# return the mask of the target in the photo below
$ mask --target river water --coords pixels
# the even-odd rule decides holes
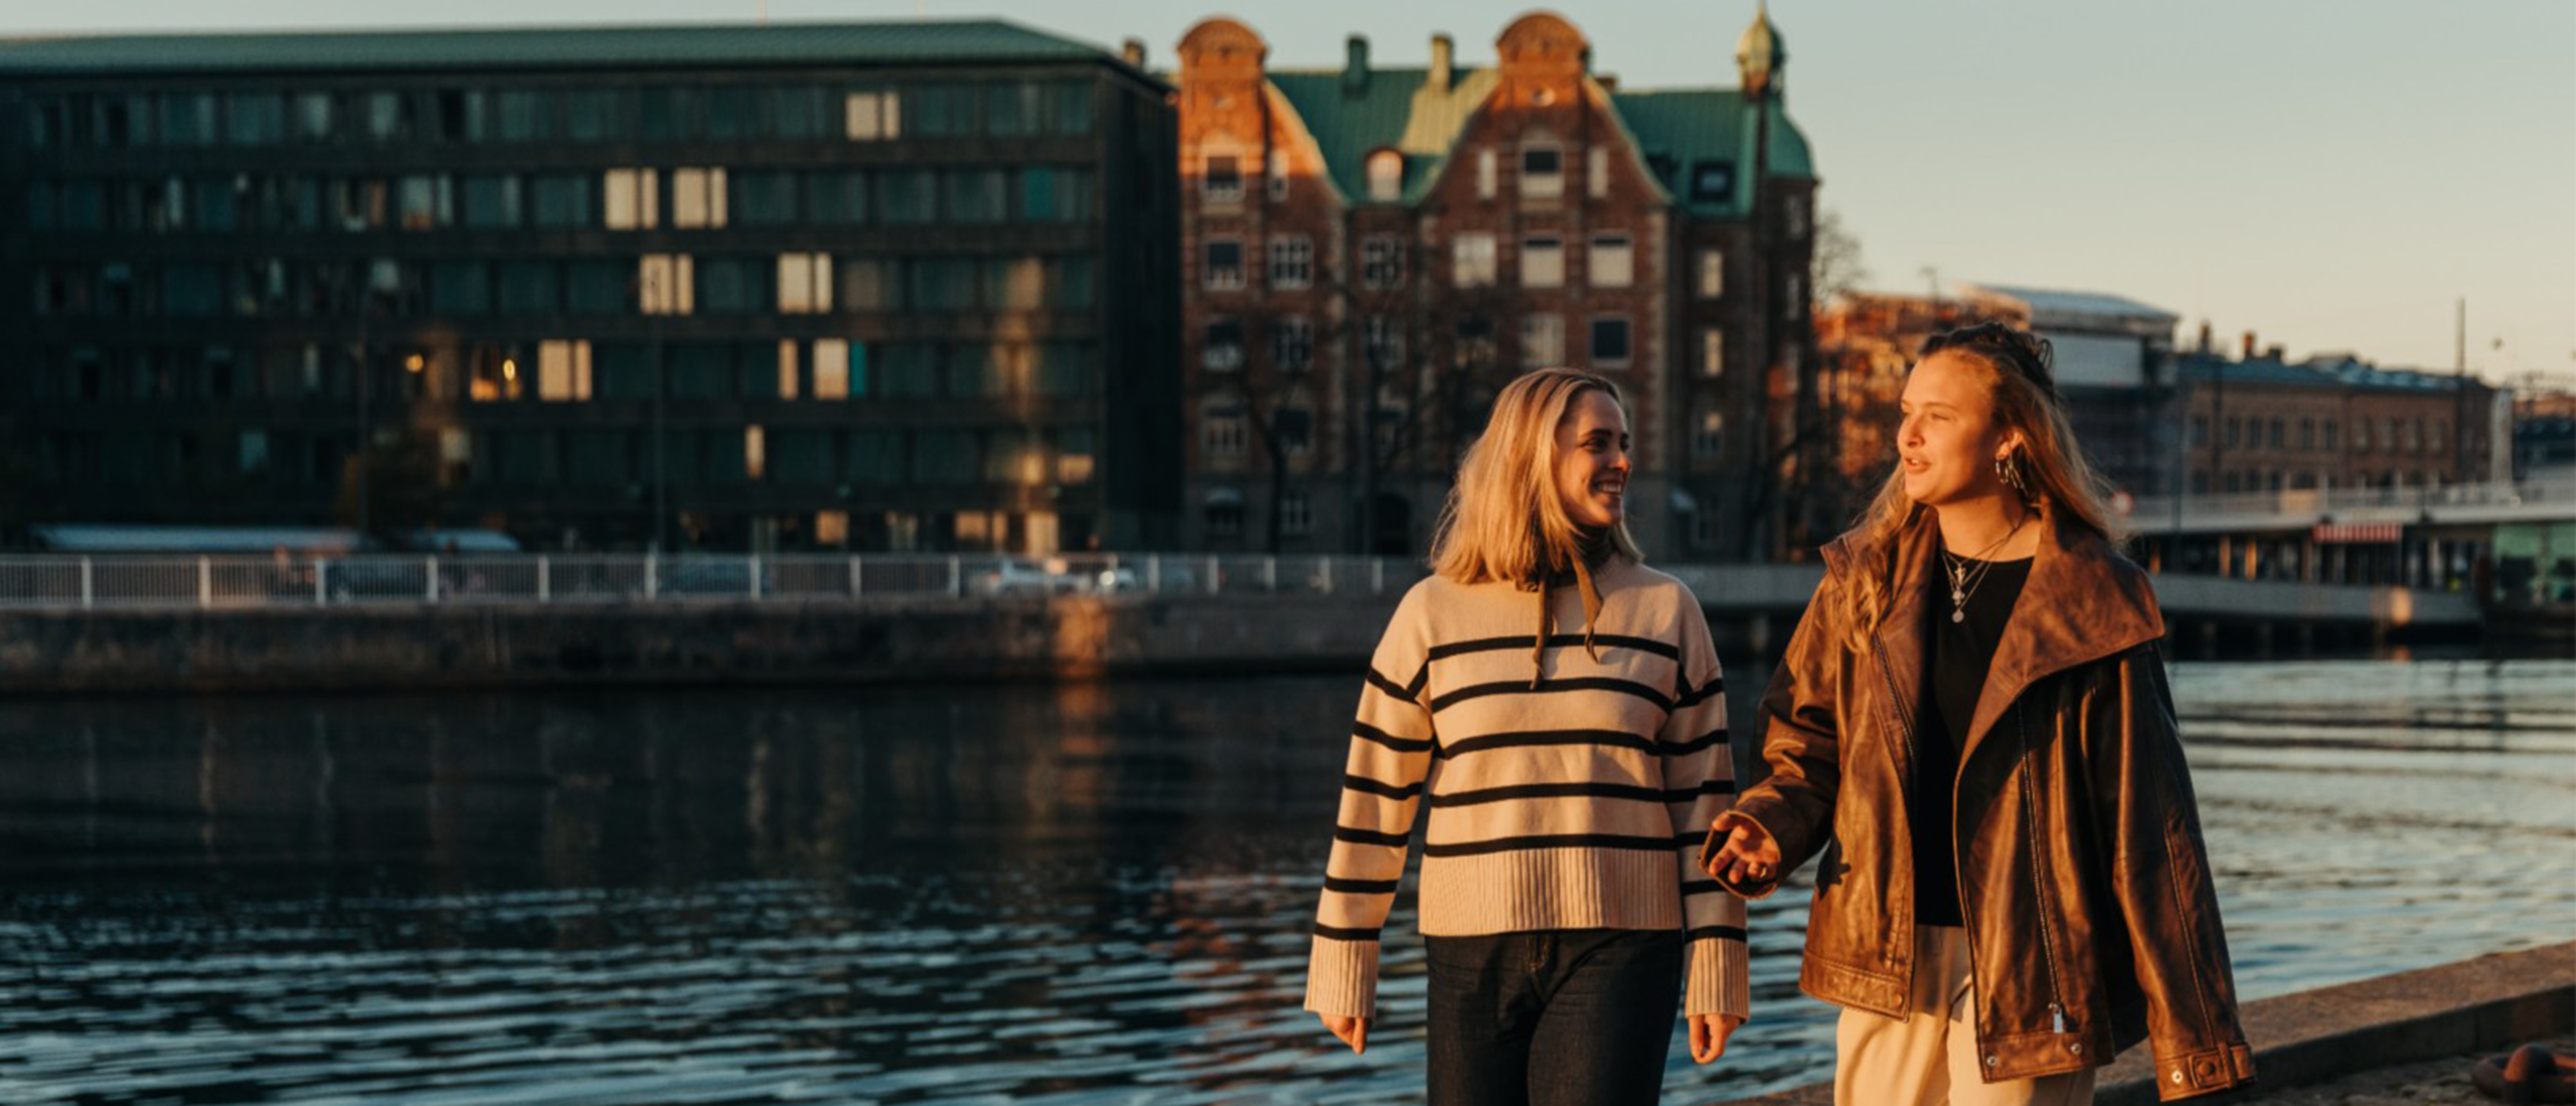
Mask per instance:
[[[1292,678],[1041,686],[65,700],[0,708],[0,1103],[597,1103],[1178,1104],[1420,1101],[1422,977],[1408,889],[1388,929],[1381,1018],[1367,1056],[1350,1056],[1297,1003],[1356,680]],[[2243,993],[2258,997],[2576,937],[2576,663],[2345,661],[2177,666],[2174,681]],[[1833,1011],[1793,989],[1805,896],[1796,889],[1753,905],[1756,1016],[1721,1063],[1698,1068],[1676,1044],[1666,1100],[1700,1104],[1827,1077]],[[1733,705],[1742,719],[1759,674],[1736,673]]]

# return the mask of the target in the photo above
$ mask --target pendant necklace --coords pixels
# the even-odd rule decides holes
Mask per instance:
[[[2023,519],[2016,522],[2006,534],[1967,560],[1974,563],[1974,569],[1960,562],[1964,559],[1943,547],[1942,551],[1945,573],[1949,580],[1952,608],[1949,619],[1955,624],[1963,622],[1965,617],[1964,605],[1968,599],[1991,571],[1994,563],[1983,558],[2013,538],[2027,518],[2026,514]]]

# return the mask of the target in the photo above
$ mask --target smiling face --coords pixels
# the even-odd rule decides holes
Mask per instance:
[[[1623,517],[1624,499],[1630,468],[1630,438],[1625,411],[1607,394],[1595,388],[1583,391],[1568,403],[1565,415],[1557,427],[1555,473],[1559,495],[1571,520],[1585,527],[1609,527]]]
[[[1900,401],[1901,421],[1897,442],[1904,490],[1909,499],[1934,507],[2006,493],[1994,463],[2020,441],[2019,432],[1996,425],[1989,369],[1970,358],[1943,350],[1923,359],[1910,374]]]

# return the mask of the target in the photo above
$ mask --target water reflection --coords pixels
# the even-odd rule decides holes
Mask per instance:
[[[28,703],[0,712],[11,768],[0,785],[0,1100],[253,1102],[1234,1103],[1412,1100],[1420,1077],[1421,960],[1406,907],[1390,923],[1382,1014],[1368,1057],[1349,1057],[1295,1007],[1354,687],[1340,677],[1273,680],[782,692],[630,692]],[[2260,995],[2556,939],[2568,909],[2575,665],[2186,665],[2175,674],[2245,989]],[[1720,1066],[1695,1068],[1679,1048],[1667,1082],[1681,1101],[1759,1092],[1818,1078],[1830,1062],[1831,1010],[1792,994],[1804,896],[1794,888],[1753,909],[1757,1016]]]

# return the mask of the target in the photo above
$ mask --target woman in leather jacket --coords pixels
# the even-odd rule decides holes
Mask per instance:
[[[1762,701],[1767,777],[1713,821],[1705,867],[1726,888],[1756,899],[1820,853],[1800,981],[1803,991],[1844,1008],[1837,1029],[1836,1103],[2089,1103],[2094,1069],[2139,1040],[2151,1040],[2162,1098],[2184,1098],[2251,1082],[2253,1061],[2240,1029],[2225,939],[2160,654],[2164,625],[2145,573],[2121,555],[2102,489],[2069,430],[2046,341],[1996,322],[1934,335],[1903,389],[1896,468],[1856,527],[1823,549],[1828,569]]]

